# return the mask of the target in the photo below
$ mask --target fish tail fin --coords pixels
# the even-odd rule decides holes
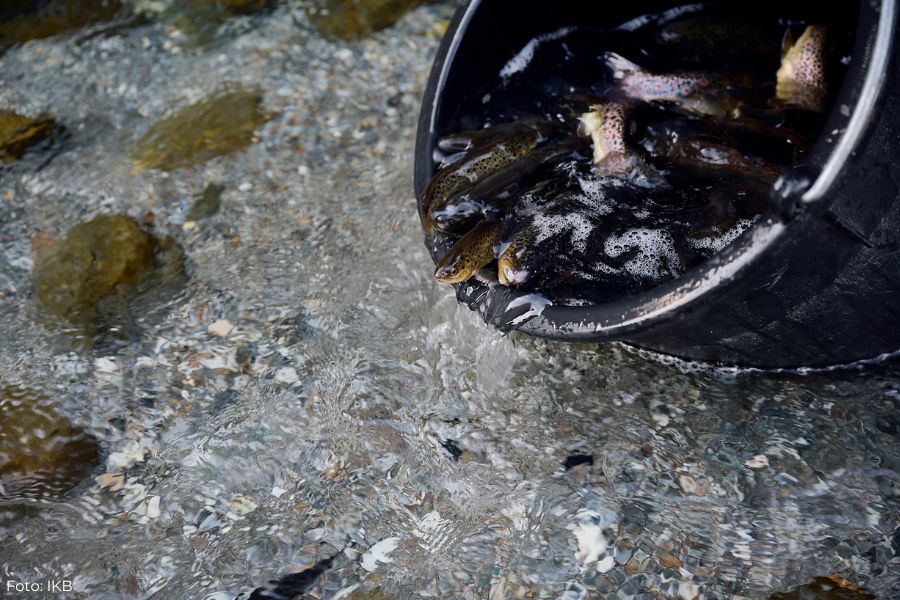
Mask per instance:
[[[784,59],[792,48],[794,47],[796,40],[795,36],[792,30],[789,28],[786,30],[782,39],[781,58]]]
[[[606,52],[603,56],[603,62],[610,71],[614,79],[621,80],[633,74],[639,73],[643,71],[641,67],[635,63],[614,52]]]

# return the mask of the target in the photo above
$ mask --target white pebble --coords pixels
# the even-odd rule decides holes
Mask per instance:
[[[207,329],[208,332],[219,337],[225,337],[231,333],[235,326],[229,321],[225,319],[220,319],[209,325]]]

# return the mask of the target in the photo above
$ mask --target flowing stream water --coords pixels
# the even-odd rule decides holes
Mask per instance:
[[[99,442],[100,460],[90,476],[61,498],[2,502],[10,517],[0,521],[0,598],[227,600],[332,557],[331,565],[301,593],[310,598],[767,598],[829,576],[866,589],[851,597],[900,598],[900,373],[892,366],[833,373],[738,373],[686,368],[615,345],[565,345],[494,332],[433,281],[411,190],[413,141],[420,98],[438,40],[453,6],[429,3],[362,41],[331,41],[318,34],[299,2],[232,19],[200,44],[162,19],[149,19],[100,35],[73,33],[16,46],[0,57],[0,106],[50,114],[67,129],[49,148],[30,153],[0,172],[0,380],[31,389]],[[31,287],[36,236],[60,236],[78,221],[113,212],[145,219],[150,211],[156,232],[174,237],[185,253],[187,282],[161,306],[135,306],[130,330],[87,347],[43,321]],[[250,146],[185,169],[133,171],[129,148],[166,112],[211,94],[226,82],[258,89],[271,116]],[[195,199],[211,182],[222,187],[221,210],[206,218],[189,218]],[[72,592],[16,593],[7,584],[51,580],[71,581]]]

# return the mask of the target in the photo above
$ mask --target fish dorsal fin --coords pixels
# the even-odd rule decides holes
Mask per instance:
[[[786,30],[782,40],[781,53],[781,58],[784,59],[796,43],[796,39],[792,30],[789,26]]]

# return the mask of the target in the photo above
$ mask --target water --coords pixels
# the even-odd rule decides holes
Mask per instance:
[[[0,379],[35,390],[101,446],[100,466],[65,498],[31,500],[0,526],[0,597],[43,597],[5,591],[7,582],[72,581],[74,593],[43,595],[54,598],[229,599],[334,555],[333,565],[307,591],[310,597],[397,598],[642,597],[764,598],[834,572],[886,600],[899,595],[900,379],[894,367],[831,374],[781,375],[720,373],[679,368],[616,346],[560,345],[492,331],[432,279],[410,188],[415,113],[448,5],[420,7],[392,28],[356,43],[324,41],[295,6],[230,20],[212,44],[197,46],[159,20],[107,36],[55,38],[13,49],[0,58],[0,102],[57,117],[69,133],[51,149],[27,156],[0,176]],[[31,288],[32,240],[38,233],[62,234],[78,220],[116,211],[140,217],[150,210],[160,234],[174,235],[187,257],[189,283],[120,338],[89,349],[73,347],[68,335],[41,325]],[[259,87],[275,117],[258,130],[258,143],[186,170],[132,174],[128,150],[165,112],[210,94],[224,81]],[[211,182],[224,187],[218,214],[189,223],[194,200]]]

